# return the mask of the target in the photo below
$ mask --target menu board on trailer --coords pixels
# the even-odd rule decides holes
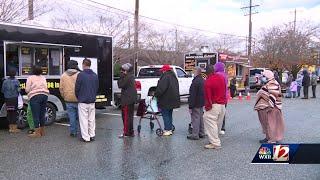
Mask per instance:
[[[192,72],[196,66],[197,66],[201,67],[203,72],[205,71],[206,67],[210,64],[212,65],[216,63],[217,61],[217,53],[203,53],[197,54],[193,53],[195,54],[186,54],[185,57],[185,71],[188,72]]]

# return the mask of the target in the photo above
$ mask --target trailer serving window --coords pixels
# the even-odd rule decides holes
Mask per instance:
[[[65,47],[72,47],[80,48],[81,46],[64,45],[54,44],[39,43],[23,42],[5,42],[6,66],[6,75],[10,68],[16,68],[18,76],[26,76],[31,75],[31,70],[32,66],[36,65],[40,66],[43,72],[43,75],[48,76],[60,76],[63,72],[63,55]]]

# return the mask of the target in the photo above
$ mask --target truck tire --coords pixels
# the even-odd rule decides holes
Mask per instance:
[[[56,121],[56,113],[57,109],[56,108],[53,104],[49,103],[47,103],[46,106],[45,122],[45,125],[48,126],[52,124]]]

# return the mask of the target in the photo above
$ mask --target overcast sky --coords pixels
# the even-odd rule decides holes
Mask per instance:
[[[179,24],[217,32],[228,33],[246,36],[248,31],[248,17],[243,15],[247,12],[239,8],[248,5],[249,0],[140,0],[140,14],[146,16],[163,20]],[[320,23],[320,0],[253,0],[253,4],[259,4],[260,6],[254,9],[259,13],[253,16],[253,24],[254,32],[257,33],[261,27],[269,27],[273,25],[293,22],[294,18],[294,9],[297,8],[297,23],[307,20],[312,21],[316,23]],[[135,0],[93,0],[102,3],[125,10],[134,12],[134,6]]]

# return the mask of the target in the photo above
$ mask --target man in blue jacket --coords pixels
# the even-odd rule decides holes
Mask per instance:
[[[96,96],[98,91],[99,85],[98,77],[96,73],[95,73],[90,69],[91,65],[91,61],[88,59],[84,59],[82,64],[83,70],[84,71],[80,72],[77,78],[75,88],[75,93],[79,103],[78,105],[79,119],[82,139],[84,142],[88,142],[96,140],[95,139],[95,106]]]

